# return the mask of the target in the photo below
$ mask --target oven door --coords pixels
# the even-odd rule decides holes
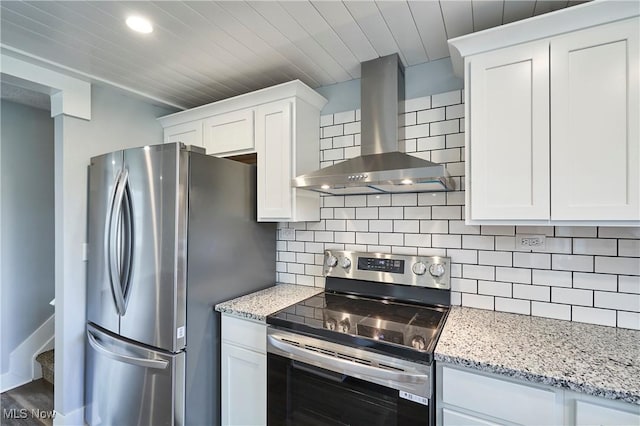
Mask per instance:
[[[353,425],[374,426],[432,425],[435,413],[432,396],[432,366],[404,360],[269,327],[267,345],[268,425]]]

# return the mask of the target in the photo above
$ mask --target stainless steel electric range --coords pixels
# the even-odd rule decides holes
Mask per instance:
[[[327,250],[324,257],[325,291],[268,316],[267,358],[268,425],[430,425],[435,424],[433,352],[450,307],[450,260],[443,257],[425,257]]]

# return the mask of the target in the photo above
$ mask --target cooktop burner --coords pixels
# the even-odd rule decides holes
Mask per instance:
[[[267,323],[271,325],[353,346],[428,363],[432,361],[432,354],[449,309],[450,302],[449,279],[449,264],[447,258],[421,257],[329,251],[325,252],[325,292],[311,297],[268,316]]]

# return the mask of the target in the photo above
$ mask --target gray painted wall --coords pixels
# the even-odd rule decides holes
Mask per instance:
[[[405,68],[405,99],[412,99],[463,88],[463,80],[453,74],[451,59],[447,57],[442,59]],[[315,89],[329,101],[322,111],[322,115],[353,110],[360,108],[360,78]]]
[[[0,290],[1,298],[1,372],[6,373],[9,367],[9,354],[55,312],[49,303],[54,297],[54,124],[48,111],[2,100],[1,109],[0,166],[1,180],[1,226],[2,262]]]
[[[55,117],[55,132],[56,242],[56,319],[55,410],[65,416],[70,424],[82,423],[84,378],[84,335],[86,315],[86,264],[82,259],[82,246],[86,239],[88,165],[91,157],[125,148],[163,143],[163,131],[156,118],[176,111],[154,106],[122,94],[112,89],[92,86],[92,119],[88,121],[62,115]]]

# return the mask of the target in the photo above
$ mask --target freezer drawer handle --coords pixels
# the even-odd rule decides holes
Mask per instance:
[[[115,353],[110,351],[101,345],[100,345],[91,332],[87,329],[87,335],[90,345],[99,353],[107,357],[117,361],[129,364],[146,368],[162,369],[166,369],[169,363],[168,361],[162,360],[157,360],[142,358],[138,358]]]

